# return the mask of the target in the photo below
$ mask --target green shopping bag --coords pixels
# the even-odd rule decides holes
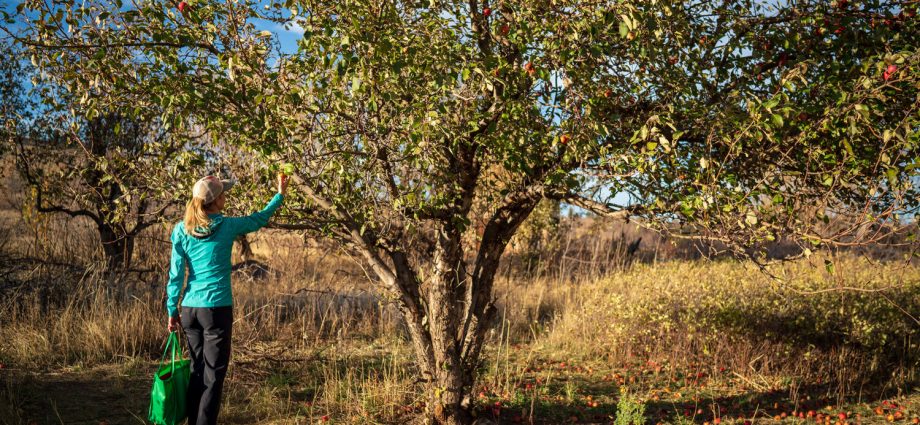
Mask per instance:
[[[186,406],[186,396],[189,383],[190,369],[190,359],[181,359],[181,349],[177,332],[171,332],[167,340],[165,349],[154,378],[151,395],[148,419],[156,425],[177,425],[187,417]],[[172,356],[171,361],[166,357],[172,348]],[[164,364],[164,360],[169,361],[169,364]],[[177,353],[180,357],[177,361]]]

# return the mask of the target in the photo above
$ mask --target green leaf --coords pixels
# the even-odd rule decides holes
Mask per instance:
[[[772,121],[774,126],[778,128],[779,128],[783,127],[784,123],[784,121],[781,115],[777,114],[773,114],[772,117]]]

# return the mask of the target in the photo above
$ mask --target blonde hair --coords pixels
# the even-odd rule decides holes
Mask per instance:
[[[195,197],[193,197],[187,204],[184,220],[185,229],[187,234],[191,235],[197,227],[206,228],[210,225],[211,221],[205,210],[211,204],[205,204],[203,199]]]

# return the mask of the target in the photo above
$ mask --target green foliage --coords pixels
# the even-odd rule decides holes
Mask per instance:
[[[614,425],[643,425],[646,423],[645,412],[646,405],[637,397],[629,392],[623,391],[617,403],[617,410]]]
[[[182,14],[170,2],[154,1],[125,9],[118,0],[93,2],[25,3],[33,15],[22,38],[45,41],[31,44],[32,59],[49,75],[79,98],[89,117],[121,103],[162,109],[164,128],[185,126],[189,115],[212,132],[265,156],[267,161],[287,161],[312,184],[314,199],[301,199],[300,223],[329,222],[329,214],[313,207],[317,200],[351,214],[357,225],[383,233],[393,220],[414,222],[433,213],[468,215],[460,205],[471,187],[460,176],[471,175],[482,198],[495,204],[509,191],[539,186],[547,196],[566,197],[574,191],[604,202],[607,194],[628,191],[636,196],[640,214],[654,221],[671,218],[701,223],[744,247],[780,236],[807,238],[825,217],[867,204],[875,220],[893,220],[893,214],[917,209],[917,122],[918,36],[916,20],[894,15],[895,3],[871,1],[859,6],[819,3],[786,10],[751,1],[710,4],[628,2],[504,3],[488,19],[461,2],[329,3],[320,1],[226,2],[196,1]],[[305,30],[296,52],[280,52],[273,32],[254,28],[258,18]],[[486,163],[505,169],[500,175],[478,174]],[[65,23],[74,31],[65,35],[55,29]],[[818,240],[831,241],[852,236],[834,234]]]

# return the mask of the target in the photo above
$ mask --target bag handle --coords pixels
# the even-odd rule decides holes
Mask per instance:
[[[179,340],[177,331],[172,331],[167,338],[166,345],[163,354],[160,359],[159,366],[162,367],[164,359],[167,359],[167,354],[172,347],[172,352],[171,373],[173,373],[175,369],[176,359],[177,355],[177,351],[182,350],[179,346]]]

